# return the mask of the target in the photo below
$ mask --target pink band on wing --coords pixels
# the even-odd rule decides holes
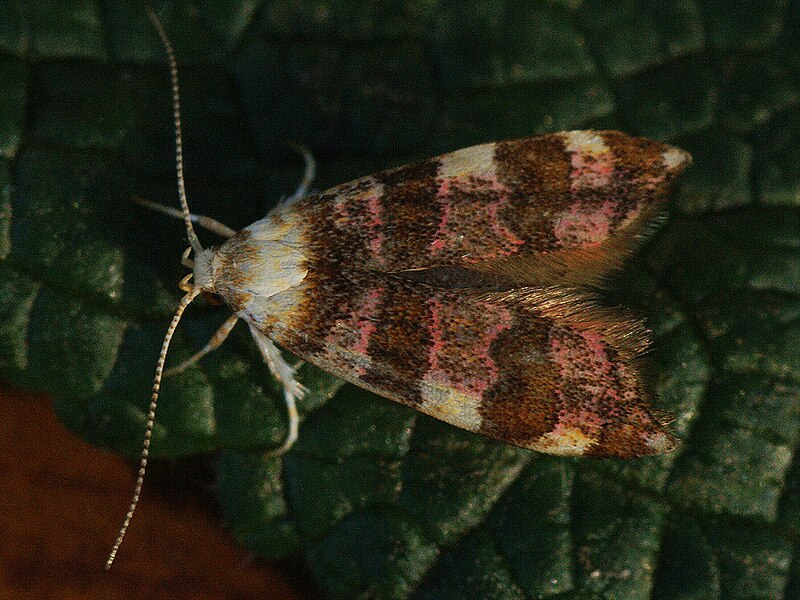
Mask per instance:
[[[480,318],[476,319],[475,313],[471,311],[472,322],[465,321],[466,315],[459,315],[457,308],[446,308],[441,301],[432,298],[428,303],[431,312],[429,361],[430,367],[425,376],[426,380],[436,382],[478,399],[497,382],[500,374],[499,368],[491,355],[491,346],[501,333],[512,327],[512,317],[509,311],[495,305],[486,305],[480,314]],[[459,370],[449,369],[439,361],[442,356],[459,356]],[[469,352],[465,352],[464,343],[469,346]],[[469,324],[469,331],[461,330]]]
[[[615,368],[620,368],[619,364],[608,357],[609,346],[603,340],[601,333],[593,330],[584,330],[572,333],[566,340],[562,337],[550,336],[550,355],[554,363],[559,366],[560,377],[556,392],[560,404],[563,408],[558,421],[566,426],[570,424],[591,423],[600,426],[605,422],[598,413],[597,409],[601,403],[617,407],[622,399],[620,391],[610,386]],[[575,398],[580,399],[580,410],[570,409],[575,403]]]
[[[493,177],[449,177],[440,181],[436,199],[440,208],[440,222],[435,236],[430,245],[430,253],[437,254],[447,251],[457,254],[463,254],[464,262],[476,262],[514,254],[517,248],[525,242],[513,233],[502,221],[502,211],[510,205],[512,195],[508,187]],[[475,235],[464,237],[463,230],[470,231],[480,231],[481,239],[476,239]],[[494,194],[496,199],[492,202],[487,201],[487,194]]]
[[[571,185],[571,189],[574,191],[586,188],[596,188],[609,185],[614,168],[614,156],[609,152],[603,152],[595,154],[591,154],[580,152],[574,152],[571,156],[571,171],[570,175]]]

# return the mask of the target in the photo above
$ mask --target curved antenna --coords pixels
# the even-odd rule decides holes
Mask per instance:
[[[193,226],[185,189],[184,176],[182,129],[179,87],[177,63],[173,49],[161,22],[150,5],[146,4],[146,10],[149,18],[157,31],[166,52],[170,69],[172,93],[173,115],[175,134],[175,159],[180,203],[189,241],[195,254],[199,254],[203,249],[197,236]]]
[[[117,537],[107,558],[105,565],[106,571],[111,568],[134,514],[140,498],[148,462],[151,441],[156,414],[157,404],[166,357],[171,340],[184,311],[188,306],[201,292],[201,287],[193,287],[181,300],[166,333],[161,349],[155,373],[150,404],[147,415],[145,432],[137,478],[132,499]]]

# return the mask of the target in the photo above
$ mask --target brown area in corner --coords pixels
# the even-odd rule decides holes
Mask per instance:
[[[176,500],[159,493],[153,480],[145,484],[145,496],[111,573],[104,572],[103,564],[129,500],[134,478],[132,464],[91,446],[74,437],[56,420],[47,397],[18,392],[0,385],[0,440],[3,450],[0,460],[0,540],[0,597],[17,600],[94,599],[111,600],[137,598],[219,600],[246,600],[253,599],[298,600],[319,597],[313,591],[297,590],[296,564],[262,565],[252,560],[231,538],[201,504],[193,490]]]

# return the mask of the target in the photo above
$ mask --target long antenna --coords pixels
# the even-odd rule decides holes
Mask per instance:
[[[166,52],[170,69],[172,93],[173,115],[175,134],[175,158],[179,197],[187,232],[188,239],[196,255],[203,250],[193,226],[185,189],[184,176],[182,129],[179,87],[177,63],[173,49],[161,22],[150,5],[146,4],[146,10],[149,18],[157,31]]]
[[[146,427],[137,478],[131,502],[117,537],[105,563],[105,569],[110,570],[134,514],[140,498],[148,462],[153,429],[156,415],[157,404],[166,357],[171,340],[185,309],[201,292],[201,288],[196,286],[191,289],[181,300],[165,335],[156,368],[146,423]]]
[[[155,372],[150,403],[147,415],[145,431],[137,477],[131,501],[119,532],[105,563],[106,571],[111,568],[130,524],[140,499],[148,463],[158,400],[166,358],[171,340],[185,310],[188,306],[203,290],[195,284],[181,300],[165,334]],[[173,115],[175,134],[175,159],[178,187],[182,216],[186,225],[187,235],[192,248],[196,255],[204,251],[194,229],[185,191],[183,164],[183,150],[179,88],[177,64],[172,46],[160,21],[151,7],[147,3],[145,6],[148,16],[156,29],[165,49],[169,63],[171,76]],[[190,274],[180,283],[183,290],[192,275]]]

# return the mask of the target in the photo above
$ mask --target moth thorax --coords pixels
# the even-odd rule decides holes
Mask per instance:
[[[294,287],[301,283],[307,275],[306,257],[302,251],[293,245],[287,244],[288,239],[284,236],[276,236],[273,231],[264,227],[261,221],[239,232],[213,251],[210,258],[209,274],[201,276],[211,281],[203,288],[217,294],[236,310],[248,298],[254,295],[263,298],[268,298]]]

